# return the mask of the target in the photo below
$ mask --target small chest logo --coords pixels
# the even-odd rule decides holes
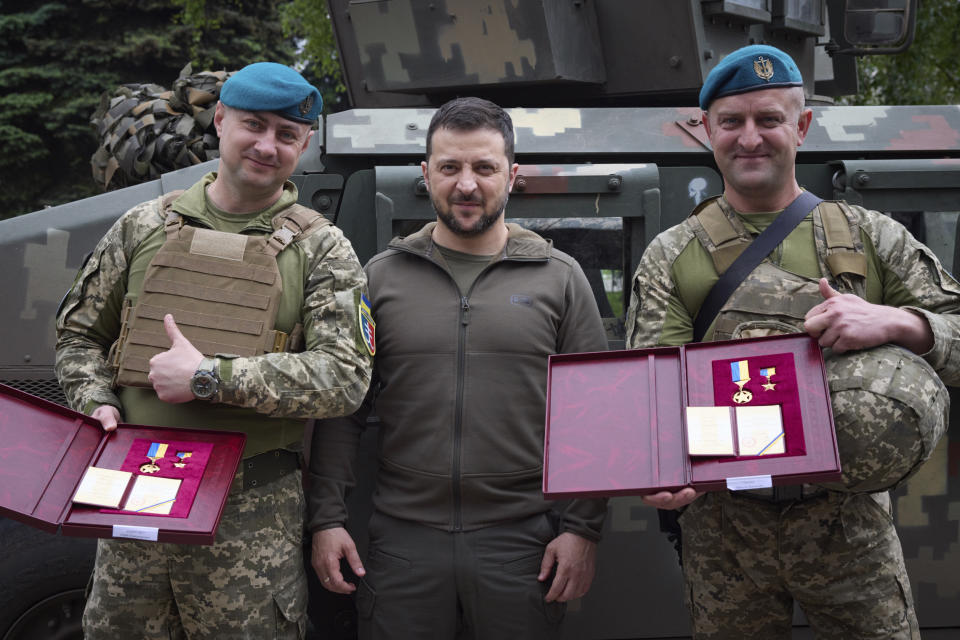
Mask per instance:
[[[533,306],[533,300],[530,296],[518,294],[515,294],[510,296],[510,303],[516,305],[531,307]]]
[[[760,56],[753,63],[755,74],[764,81],[768,81],[773,77],[774,73],[772,60]]]

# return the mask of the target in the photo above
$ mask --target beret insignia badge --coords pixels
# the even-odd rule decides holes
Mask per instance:
[[[312,108],[314,103],[314,99],[313,95],[309,95],[299,104],[298,109],[301,116],[306,116],[310,112]]]
[[[754,61],[753,65],[755,74],[764,81],[768,81],[773,77],[774,73],[772,61],[771,59],[760,56]]]

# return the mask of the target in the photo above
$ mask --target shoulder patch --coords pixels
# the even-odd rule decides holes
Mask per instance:
[[[372,311],[367,295],[361,292],[358,296],[358,334],[363,347],[372,357],[376,353],[375,330],[376,326],[372,316]]]

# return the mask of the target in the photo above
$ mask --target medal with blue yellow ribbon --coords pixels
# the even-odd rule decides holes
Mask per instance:
[[[767,382],[763,386],[764,390],[775,390],[775,383],[771,382],[771,377],[775,375],[776,371],[774,367],[760,369],[760,375],[766,378]]]
[[[192,452],[177,452],[176,454],[178,461],[174,463],[174,467],[179,468],[183,468],[186,466],[187,458],[192,457]]]
[[[732,398],[736,404],[744,404],[750,402],[753,398],[752,393],[748,390],[744,390],[743,386],[749,381],[748,360],[742,360],[731,363],[731,369],[732,381],[738,386],[739,390],[735,392]]]
[[[152,443],[147,453],[147,457],[151,461],[140,466],[140,471],[143,473],[155,473],[160,470],[159,466],[156,464],[156,460],[164,458],[169,444],[163,443],[157,443]]]

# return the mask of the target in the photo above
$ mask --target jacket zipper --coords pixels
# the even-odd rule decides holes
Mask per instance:
[[[453,467],[451,477],[452,483],[454,516],[453,531],[462,531],[462,502],[461,479],[462,447],[463,401],[465,382],[465,361],[466,333],[469,322],[469,301],[468,296],[461,296],[460,301],[458,335],[455,416],[453,439]]]

